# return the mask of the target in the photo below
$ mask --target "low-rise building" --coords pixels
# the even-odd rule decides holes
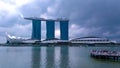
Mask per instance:
[[[72,44],[73,43],[79,43],[83,44],[82,43],[87,44],[91,44],[102,43],[106,43],[104,44],[109,43],[116,43],[116,41],[112,41],[106,38],[98,37],[90,36],[88,37],[83,37],[70,40]]]

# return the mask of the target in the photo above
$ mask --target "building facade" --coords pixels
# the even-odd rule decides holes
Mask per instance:
[[[60,40],[69,40],[69,20],[65,19],[55,19],[57,20],[52,19],[48,19],[40,18],[31,17],[29,18],[25,18],[23,19],[32,20],[32,35],[31,39],[41,40],[41,21],[46,21],[46,39],[54,39],[55,37],[55,23],[56,21],[60,23]]]
[[[55,38],[55,21],[53,20],[47,20],[46,23],[46,30],[47,28],[46,35],[46,39],[51,39]]]
[[[68,24],[68,20],[62,20],[64,21],[60,21],[60,39],[63,40],[68,40],[70,38],[68,36],[69,32],[68,27],[69,29]]]
[[[32,20],[32,38],[31,36],[32,39],[41,40],[41,21],[39,20]]]
[[[105,43],[116,43],[116,41],[112,41],[106,38],[96,37],[82,37],[80,38],[73,39],[72,38],[71,43],[77,43],[81,44],[79,43],[83,44],[81,43],[90,44],[103,43],[107,44]]]

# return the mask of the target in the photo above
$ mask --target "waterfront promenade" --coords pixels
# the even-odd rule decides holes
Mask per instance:
[[[115,61],[119,61],[120,57],[120,52],[115,51],[103,50],[93,50],[89,53],[91,53],[91,57],[98,59],[111,60]]]
[[[42,46],[81,46],[85,47],[90,46],[94,47],[95,46],[102,47],[106,46],[109,47],[114,46],[112,47],[116,46],[120,46],[120,44],[119,43],[113,44],[84,44],[86,43],[82,44],[78,44],[68,43],[12,43],[6,44],[8,43],[2,43],[4,44],[0,44],[0,46],[12,46],[10,47],[19,46],[39,46],[37,47]]]

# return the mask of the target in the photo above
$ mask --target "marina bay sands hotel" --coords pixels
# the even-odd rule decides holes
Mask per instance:
[[[48,39],[54,39],[55,37],[55,22],[59,22],[60,24],[60,40],[68,40],[69,38],[69,34],[68,36],[69,30],[68,31],[69,25],[68,27],[69,23],[69,20],[67,19],[55,19],[57,20],[53,19],[48,19],[40,18],[32,17],[28,17],[30,18],[25,18],[23,19],[32,20],[32,37],[30,38],[34,39],[41,40],[41,21],[46,21],[46,39],[50,40]]]

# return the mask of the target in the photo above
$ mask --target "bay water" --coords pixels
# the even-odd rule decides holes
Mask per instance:
[[[47,46],[49,47],[43,46],[39,47],[27,46],[17,47],[13,47],[1,46],[0,49],[0,68],[120,68],[120,62],[116,62],[107,60],[100,60],[90,57],[90,50],[94,49],[99,50],[104,49],[109,50],[120,51],[120,47],[119,46],[115,47],[104,47],[106,46],[102,47],[78,47],[62,46]]]

